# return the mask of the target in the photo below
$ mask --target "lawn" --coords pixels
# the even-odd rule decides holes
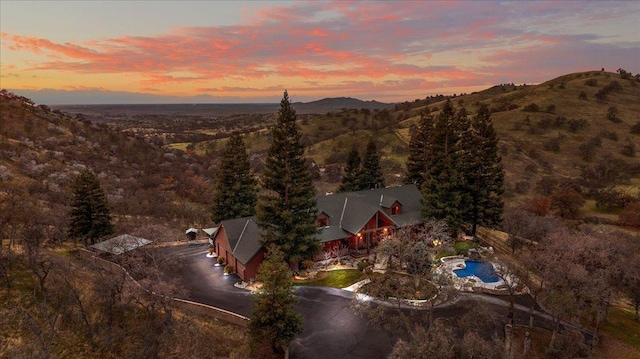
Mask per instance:
[[[294,285],[299,286],[319,286],[339,288],[344,288],[358,282],[363,277],[363,273],[354,269],[342,269],[340,270],[324,271],[317,274],[314,279],[302,281],[300,280],[294,280]]]

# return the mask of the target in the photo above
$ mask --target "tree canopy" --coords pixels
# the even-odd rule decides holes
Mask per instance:
[[[491,121],[489,108],[483,104],[471,121],[471,126],[466,136],[462,137],[463,157],[463,163],[467,190],[470,196],[470,204],[465,212],[464,218],[466,222],[471,224],[472,228],[471,233],[475,235],[477,225],[495,226],[500,223],[504,208],[502,197],[504,190],[504,170],[501,163],[502,159],[498,152],[498,139]]]
[[[418,177],[420,169],[424,169],[424,180],[421,188],[424,199],[424,216],[446,220],[450,227],[458,230],[470,224],[472,234],[478,225],[494,226],[500,223],[504,205],[502,200],[504,177],[504,172],[498,152],[498,140],[490,118],[490,110],[484,105],[480,106],[477,114],[471,119],[465,108],[461,108],[456,112],[450,100],[447,101],[432,126],[427,119],[422,126],[432,129],[429,135],[415,131],[413,142],[422,141],[422,145],[416,144],[407,163],[408,169],[412,167],[411,178]],[[423,154],[425,161],[419,162],[420,148],[426,148]]]
[[[115,233],[111,220],[108,202],[105,194],[96,176],[92,171],[87,169],[80,173],[75,179],[72,186],[71,209],[69,213],[68,236],[74,239],[79,239],[88,244],[94,244],[98,238]]]
[[[338,192],[348,192],[360,190],[360,182],[359,182],[361,170],[361,158],[357,148],[354,146],[350,151],[348,156],[347,163],[345,170],[345,174],[342,178],[340,187],[338,188]]]
[[[365,154],[363,158],[362,169],[360,173],[360,185],[361,189],[365,189],[384,188],[385,186],[380,163],[380,153],[378,152],[375,140],[372,138],[368,141]]]
[[[310,259],[319,249],[319,245],[315,238],[317,229],[315,223],[317,211],[314,188],[310,169],[304,158],[304,148],[300,141],[301,133],[296,123],[297,116],[295,110],[291,106],[287,92],[285,90],[274,128],[272,132],[272,142],[266,160],[262,185],[265,192],[259,196],[257,212],[258,223],[263,232],[261,243],[266,249],[274,245],[284,253],[284,259],[292,265],[303,259]]]
[[[428,115],[422,115],[419,124],[411,128],[411,135],[409,143],[409,154],[406,161],[407,175],[404,181],[407,184],[415,183],[419,189],[424,181],[424,177],[428,167],[427,166],[431,148],[431,135],[433,128],[434,120],[432,116]]]
[[[284,346],[288,345],[296,335],[301,333],[303,329],[302,323],[303,317],[292,308],[296,301],[293,295],[293,286],[292,277],[288,267],[284,260],[284,254],[276,247],[271,247],[268,252],[267,258],[260,266],[259,273],[257,279],[264,285],[253,295],[253,310],[251,318],[249,331],[252,341],[252,347],[254,357],[266,357],[261,351],[267,346],[272,353],[281,353]]]
[[[226,219],[231,219],[251,216],[255,214],[255,208],[257,201],[257,181],[251,172],[249,159],[243,139],[239,133],[234,133],[229,139],[225,147],[220,167],[217,176],[217,182],[214,191],[212,215],[212,221],[217,222]]]

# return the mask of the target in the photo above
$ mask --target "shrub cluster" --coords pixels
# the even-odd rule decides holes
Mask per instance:
[[[621,91],[622,87],[618,81],[614,80],[607,85],[603,88],[598,91],[595,96],[599,101],[606,101],[607,97],[608,94],[614,91]]]

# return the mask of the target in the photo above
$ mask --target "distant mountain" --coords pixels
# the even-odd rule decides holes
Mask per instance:
[[[82,113],[86,115],[97,114],[109,114],[134,113],[139,114],[192,115],[199,116],[206,115],[227,116],[245,114],[275,114],[280,107],[280,103],[203,103],[189,102],[185,100],[181,103],[163,103],[131,104],[125,103],[101,104],[97,103],[86,105],[79,104],[75,105],[51,105],[51,108],[70,113]],[[325,114],[329,112],[339,112],[345,109],[353,109],[358,110],[362,109],[375,110],[389,109],[393,108],[395,104],[388,104],[375,101],[365,101],[348,97],[338,97],[336,98],[327,98],[310,102],[296,102],[291,104],[298,114]],[[22,95],[24,93],[16,93]]]
[[[378,109],[378,110],[391,108],[395,105],[378,102],[374,100],[370,101],[365,101],[349,97],[338,97],[334,98],[326,98],[319,100],[305,103],[299,102],[292,103],[292,105],[299,113],[322,113],[338,111],[345,109],[367,109],[371,110]]]
[[[246,103],[246,99],[235,97],[223,97],[204,94],[193,96],[177,96],[119,91],[110,91],[99,89],[77,90],[61,90],[51,89],[29,90],[21,90],[7,89],[17,95],[23,96],[30,99],[37,104],[44,104],[60,109],[81,106],[91,106],[132,105],[142,107],[149,105],[161,105],[166,106],[177,105],[222,106],[227,106],[225,115],[244,113],[265,113],[276,112],[279,107],[279,97],[270,97],[256,98],[253,103]],[[390,108],[394,105],[381,103],[376,101],[367,101],[346,97],[338,97],[309,102],[297,102],[292,105],[301,113],[322,113],[338,111],[344,108],[353,109],[360,109],[364,108],[369,110]],[[161,111],[171,110],[171,108],[165,107]]]

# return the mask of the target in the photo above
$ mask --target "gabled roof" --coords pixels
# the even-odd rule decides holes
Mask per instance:
[[[217,232],[219,227],[214,227],[212,228],[204,228],[202,229],[209,237],[214,236]]]
[[[383,193],[380,197],[380,206],[386,208],[390,208],[394,205],[393,204],[397,202],[401,204],[395,197],[388,195],[385,196]]]
[[[335,240],[346,239],[350,237],[350,234],[341,228],[337,225],[333,226],[328,226],[320,228],[319,232],[316,236],[316,239],[321,243],[327,242]]]
[[[386,218],[399,227],[403,227],[422,223],[421,210],[422,210],[421,193],[414,184],[402,186],[343,193],[316,197],[318,213],[324,213],[330,217],[330,225],[319,229],[316,239],[322,243],[340,239],[347,239],[352,234],[356,234],[361,231],[368,221],[377,214]],[[221,233],[220,227],[225,230],[233,256],[245,265],[258,253],[261,248],[260,242],[261,232],[254,217],[241,218],[221,221],[215,236]],[[402,205],[401,213],[396,215],[385,214],[384,208],[388,208],[397,201]]]
[[[224,228],[226,233],[230,248],[231,248],[233,256],[245,265],[258,253],[261,247],[259,241],[261,237],[260,231],[257,224],[254,216],[228,220],[224,220],[220,223],[220,227]]]
[[[402,205],[401,213],[397,215],[387,215],[397,226],[402,227],[422,223],[421,215],[422,207],[422,196],[415,184],[401,186],[349,192],[317,197],[318,212],[324,212],[331,217],[331,226],[338,225],[351,233],[357,233],[377,211],[384,213],[384,208],[390,208],[396,201]]]
[[[345,198],[343,205],[343,209],[340,218],[339,226],[350,233],[357,234],[362,229],[363,229],[367,222],[379,212],[382,215],[386,216],[387,215],[380,211],[380,208],[366,203],[355,198]]]

